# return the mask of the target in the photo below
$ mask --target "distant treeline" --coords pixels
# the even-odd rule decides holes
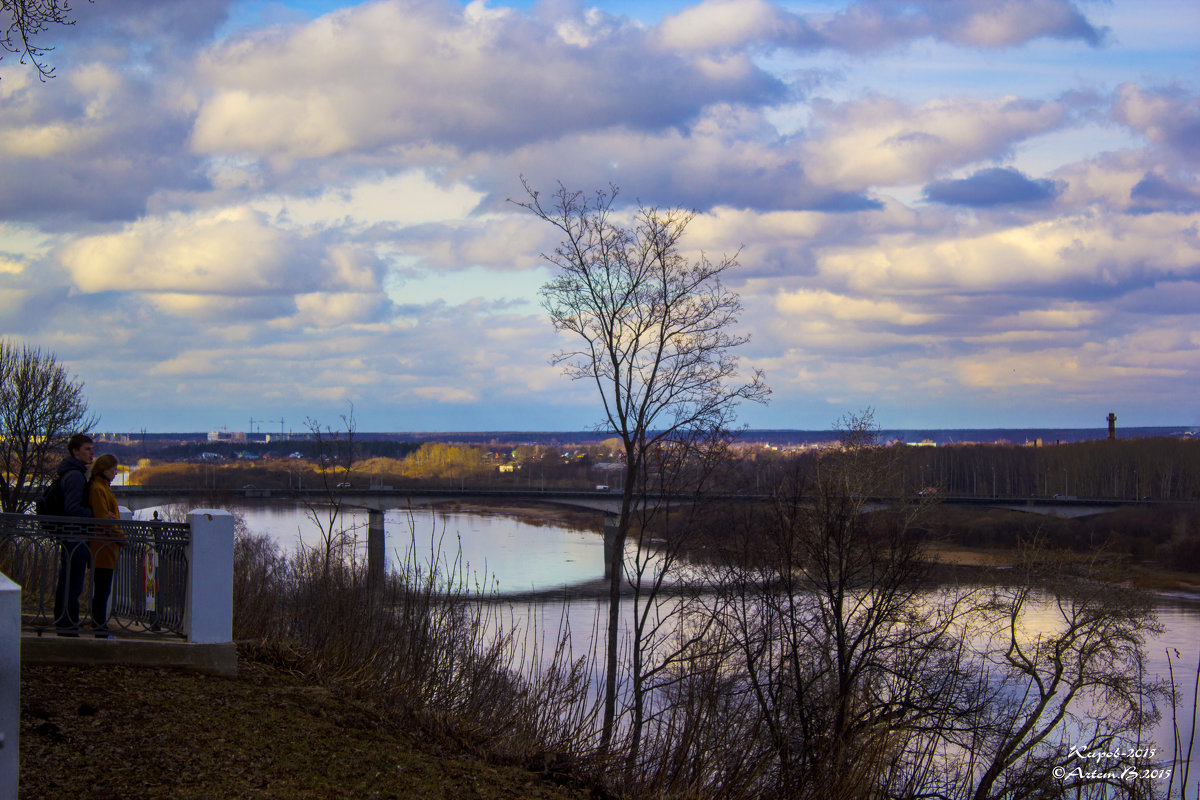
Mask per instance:
[[[901,464],[887,491],[896,496],[926,492],[944,496],[1003,497],[1067,497],[1111,499],[1200,500],[1200,441],[1162,437],[1038,446],[973,444],[927,447],[896,446]],[[561,448],[524,445],[513,447],[356,441],[354,473],[348,478],[357,488],[368,483],[401,485],[409,481],[437,480],[481,486],[585,488],[620,481],[618,442]],[[310,478],[299,473],[317,470],[318,445],[312,442],[290,442],[287,448],[273,450],[282,463],[238,462],[196,471],[164,469],[164,463],[194,460],[203,452],[215,452],[227,457],[251,448],[236,443],[210,443],[202,447],[177,445],[163,450],[150,461],[124,456],[123,463],[142,462],[134,481],[149,484],[196,482],[216,488],[239,487],[251,481],[259,488],[282,488]],[[724,469],[717,472],[708,485],[711,490],[766,494],[792,464],[820,458],[820,450],[790,452],[754,445],[730,448]],[[298,451],[309,463],[303,467],[285,456]]]
[[[423,443],[441,443],[497,446],[537,445],[558,447],[597,444],[613,436],[612,432],[593,430],[568,431],[355,432],[355,440],[366,445],[378,443],[403,445],[409,449],[370,451],[370,455],[401,457]],[[104,444],[114,452],[160,457],[188,452],[262,451],[299,450],[312,445],[312,437],[306,433],[282,435],[264,431],[241,441],[228,440],[208,441],[208,433],[196,432],[177,433],[106,434]],[[885,429],[880,431],[881,440],[913,443],[930,442],[938,445],[1004,443],[1022,444],[1040,441],[1047,445],[1107,439],[1107,428],[992,428],[988,429]],[[735,432],[735,441],[744,444],[760,444],[782,447],[811,445],[838,441],[839,433],[832,430],[774,429],[747,429]],[[1197,433],[1197,426],[1160,426],[1118,429],[1118,438],[1123,441],[1150,438],[1186,438]],[[271,442],[262,441],[269,434]]]
[[[902,477],[907,489],[933,487],[943,493],[956,495],[1014,497],[1059,495],[1092,498],[1183,500],[1200,499],[1200,443],[1194,439],[1157,438],[1089,441],[1046,446],[988,445],[961,445],[908,449]]]

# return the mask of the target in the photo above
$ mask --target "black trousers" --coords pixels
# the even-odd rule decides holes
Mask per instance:
[[[98,630],[107,630],[107,625],[109,600],[114,573],[114,569],[93,567],[92,574],[93,591],[92,604],[92,614],[94,625]]]
[[[79,626],[79,596],[83,589],[85,573],[90,560],[90,554],[87,541],[63,542],[60,548],[60,561],[57,585],[55,592],[54,620],[56,628],[77,631]]]

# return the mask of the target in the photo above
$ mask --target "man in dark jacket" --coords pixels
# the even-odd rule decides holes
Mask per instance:
[[[55,595],[54,619],[58,634],[62,636],[78,636],[79,616],[79,596],[83,587],[84,577],[89,561],[89,551],[86,538],[80,530],[76,535],[62,543],[58,580]],[[93,514],[86,498],[86,469],[93,459],[94,449],[93,439],[85,434],[75,434],[69,439],[67,447],[69,454],[60,464],[57,471],[64,502],[63,514],[67,516],[92,518]]]

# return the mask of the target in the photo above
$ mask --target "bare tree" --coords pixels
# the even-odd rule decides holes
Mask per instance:
[[[615,210],[616,187],[598,191],[591,197],[560,185],[548,204],[522,179],[529,199],[516,203],[557,228],[563,238],[553,254],[542,254],[557,273],[542,289],[542,301],[557,330],[574,336],[578,344],[556,354],[553,359],[572,378],[594,382],[605,412],[599,427],[613,431],[623,444],[626,466],[615,544],[610,551],[610,583],[602,750],[611,744],[617,697],[618,630],[624,549],[637,499],[635,493],[654,447],[680,431],[725,428],[740,400],[766,401],[769,391],[759,370],[743,381],[733,350],[749,340],[731,333],[742,307],[738,295],[724,287],[721,276],[736,265],[736,255],[713,262],[703,255],[692,261],[682,253],[682,237],[695,214],[682,210],[640,206],[628,227],[619,221]]]
[[[1161,632],[1148,595],[1121,582],[1122,575],[1103,554],[1072,561],[1036,542],[1024,548],[1016,583],[995,589],[993,628],[980,657],[990,691],[984,713],[975,719],[959,751],[970,755],[960,766],[959,786],[968,786],[971,800],[1039,796],[1122,797],[1135,798],[1156,796],[1156,781],[1141,773],[1169,759],[1170,754],[1121,756],[1152,748],[1146,736],[1159,716],[1156,706],[1171,696],[1164,683],[1147,678],[1145,636]]]
[[[20,513],[28,508],[40,490],[40,486],[51,474],[70,434],[89,430],[99,419],[90,413],[83,392],[83,384],[58,363],[53,353],[42,353],[42,349],[0,340],[0,510],[6,513]]]
[[[840,445],[814,458],[795,462],[793,470],[781,477],[770,513],[753,519],[738,548],[731,548],[727,564],[717,568],[719,587],[713,612],[721,627],[720,648],[730,654],[726,665],[753,706],[763,732],[763,773],[771,776],[769,790],[778,796],[813,797],[916,796],[913,784],[936,741],[924,734],[946,727],[971,704],[973,678],[962,662],[962,626],[975,605],[970,592],[931,591],[922,544],[911,532],[920,505],[888,513],[871,511],[870,500],[894,480],[899,462],[899,447],[882,444],[869,411],[843,419]]]
[[[315,442],[320,486],[319,498],[314,499],[305,494],[303,500],[308,518],[318,527],[320,542],[311,549],[319,560],[323,576],[328,577],[331,565],[342,559],[355,542],[354,526],[347,526],[344,519],[346,490],[350,488],[352,475],[356,462],[355,438],[356,426],[353,404],[349,405],[347,413],[340,415],[341,427],[336,430],[330,426],[322,427],[318,421],[309,418],[304,422]]]
[[[54,68],[45,66],[41,58],[52,48],[35,44],[38,37],[48,31],[52,25],[73,25],[69,0],[0,0],[0,26],[4,26],[0,38],[0,48],[12,53],[19,53],[22,64],[27,59],[33,64],[42,80],[53,76]]]

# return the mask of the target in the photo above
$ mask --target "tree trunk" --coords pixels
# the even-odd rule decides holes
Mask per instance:
[[[621,511],[615,543],[611,551],[609,565],[609,613],[606,652],[606,672],[604,712],[600,750],[606,754],[611,747],[616,712],[619,632],[621,589],[624,572],[624,550],[630,524],[633,490],[632,470],[629,470],[623,491]]]

